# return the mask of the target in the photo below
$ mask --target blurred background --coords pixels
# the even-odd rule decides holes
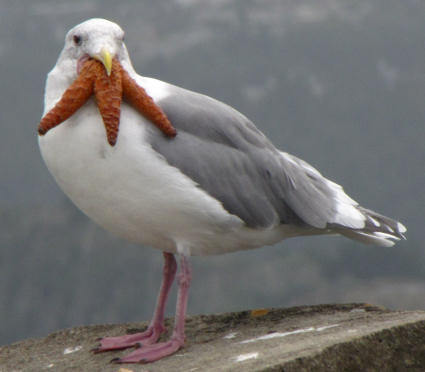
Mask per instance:
[[[43,335],[58,329],[82,324],[113,323],[150,319],[161,278],[162,256],[159,251],[126,243],[99,228],[73,206],[56,185],[42,161],[37,144],[36,128],[42,113],[45,76],[57,61],[66,32],[73,26],[91,17],[103,17],[117,22],[126,32],[126,43],[135,68],[140,74],[157,78],[209,95],[226,102],[245,114],[281,149],[299,156],[316,167],[327,177],[343,185],[347,193],[366,207],[400,220],[408,226],[407,239],[392,248],[367,246],[339,237],[294,238],[272,247],[214,257],[195,257],[189,312],[193,314],[335,302],[367,302],[395,309],[425,309],[424,197],[425,175],[425,2],[418,0],[256,0],[82,1],[36,0],[24,2],[0,0],[0,119],[1,130],[0,163],[0,344]],[[170,317],[174,314],[175,295],[174,291],[166,311]]]

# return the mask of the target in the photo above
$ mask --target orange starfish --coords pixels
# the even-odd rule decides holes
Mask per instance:
[[[38,134],[43,135],[73,115],[94,93],[99,110],[105,126],[108,142],[111,146],[115,145],[118,136],[120,116],[120,107],[123,97],[143,115],[159,128],[166,136],[175,137],[177,132],[161,109],[146,92],[143,88],[136,83],[122,67],[118,60],[113,59],[111,72],[109,76],[101,62],[90,57],[82,66],[76,79],[64,93],[61,98],[56,104],[42,119],[38,127]]]

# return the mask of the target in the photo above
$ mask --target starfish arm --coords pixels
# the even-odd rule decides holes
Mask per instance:
[[[175,137],[177,133],[176,129],[172,125],[163,111],[146,92],[144,88],[140,87],[129,75],[122,67],[122,77],[123,95],[129,102],[132,105],[144,116],[150,120],[168,137]]]
[[[89,98],[93,94],[95,77],[94,69],[98,63],[90,60],[85,63],[76,79],[64,93],[60,99],[56,104],[42,119],[38,127],[38,132],[41,136],[45,134],[51,129],[55,127],[73,115]]]
[[[94,85],[94,91],[98,108],[103,120],[106,131],[108,143],[112,146],[116,144],[119,129],[120,117],[120,107],[122,99],[122,86],[121,69],[118,61],[114,60],[113,61],[112,69],[110,77],[106,74],[105,70],[101,64],[97,63],[96,68],[96,77]]]

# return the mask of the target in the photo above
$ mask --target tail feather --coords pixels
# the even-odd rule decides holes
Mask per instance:
[[[359,211],[366,217],[365,226],[360,229],[341,229],[340,233],[345,236],[351,239],[360,241],[367,244],[372,244],[389,247],[395,245],[393,240],[397,241],[401,239],[406,239],[403,234],[408,229],[401,223],[392,219],[365,208],[358,206]]]

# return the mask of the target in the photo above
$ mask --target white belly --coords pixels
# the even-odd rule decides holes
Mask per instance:
[[[117,144],[112,148],[106,141],[105,130],[97,109],[93,102],[89,102],[68,120],[38,139],[41,151],[47,166],[61,188],[80,209],[102,227],[130,241],[173,252],[183,250],[187,254],[201,255],[206,254],[218,254],[241,249],[253,248],[266,244],[271,244],[283,238],[282,231],[262,231],[246,228],[239,218],[228,213],[219,202],[201,190],[192,180],[185,176],[176,168],[169,166],[167,162],[149,146],[146,140],[146,128],[152,124],[146,123],[142,117],[131,108],[123,103],[121,121]]]

